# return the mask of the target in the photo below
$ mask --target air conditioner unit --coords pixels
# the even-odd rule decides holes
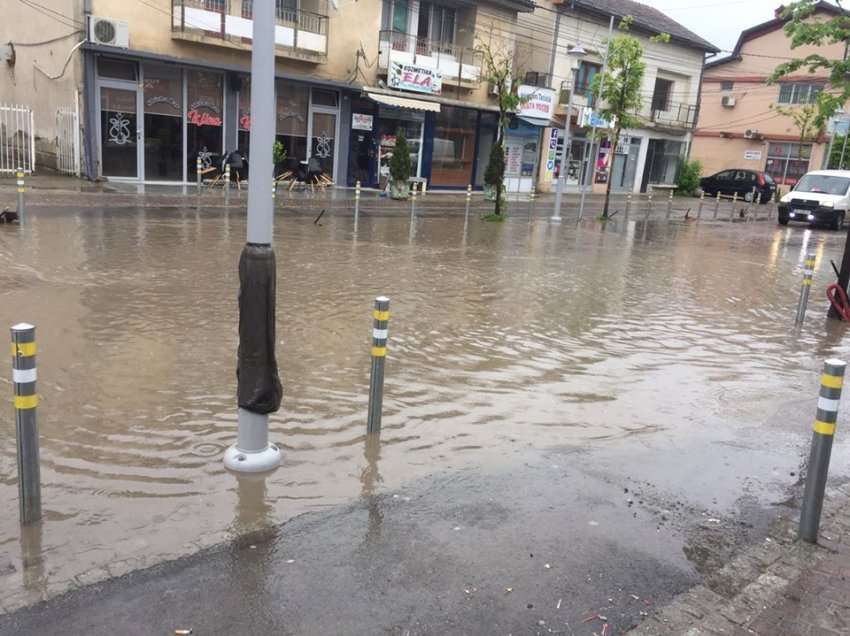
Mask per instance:
[[[759,134],[759,131],[756,129],[747,129],[744,133],[744,138],[747,139],[752,139],[756,138]]]
[[[123,48],[129,48],[129,26],[127,22],[103,17],[89,16],[89,22],[88,37],[89,41],[95,44]]]
[[[736,98],[733,96],[723,96],[721,100],[722,107],[731,108],[736,105]]]

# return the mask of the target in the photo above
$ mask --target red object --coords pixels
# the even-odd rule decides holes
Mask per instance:
[[[758,173],[758,184],[760,187],[764,187],[766,182],[765,183],[765,178],[763,173]]]
[[[187,112],[187,116],[191,124],[198,126],[204,126],[206,125],[220,127],[222,124],[222,119],[219,117],[206,112],[200,112],[194,109]]]
[[[832,284],[827,289],[826,294],[831,304],[836,311],[845,321],[850,322],[850,302],[844,289],[839,284]]]

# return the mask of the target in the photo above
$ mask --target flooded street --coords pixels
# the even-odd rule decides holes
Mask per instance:
[[[2,595],[26,587],[32,600],[61,591],[77,576],[111,566],[119,572],[186,553],[239,534],[377,492],[401,489],[418,478],[460,469],[496,470],[531,450],[565,449],[576,464],[618,484],[640,482],[647,501],[681,498],[697,514],[736,515],[753,525],[790,494],[808,445],[822,361],[828,357],[850,358],[844,325],[826,324],[824,288],[835,279],[829,261],[841,261],[843,235],[762,223],[713,224],[615,219],[606,229],[594,221],[557,224],[518,216],[501,225],[453,216],[361,218],[356,235],[350,216],[294,217],[278,212],[275,228],[278,265],[278,355],[284,390],[283,409],[271,417],[271,440],[283,448],[283,466],[265,480],[238,480],[223,469],[222,452],[236,439],[237,260],[245,238],[244,214],[225,209],[37,210],[25,227],[0,226],[0,325],[29,320],[37,325],[44,522],[41,536],[21,536],[17,515],[15,428],[12,407],[0,410],[0,494],[8,512],[0,521],[0,550],[17,568]],[[382,448],[365,449],[372,302],[381,293],[392,298]],[[808,320],[799,334],[792,327],[807,250],[819,256]],[[831,476],[839,482],[850,474],[850,448],[838,435]],[[10,372],[3,372],[0,390],[11,396]]]

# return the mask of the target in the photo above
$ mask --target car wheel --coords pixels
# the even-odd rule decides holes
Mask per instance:
[[[836,231],[840,231],[844,226],[845,214],[844,212],[836,212],[832,221],[831,225],[831,229]]]
[[[778,222],[780,225],[787,226],[789,222],[789,219],[780,217],[778,220]]]
[[[744,193],[744,201],[748,203],[752,203],[754,199],[754,195],[752,191],[751,191]]]

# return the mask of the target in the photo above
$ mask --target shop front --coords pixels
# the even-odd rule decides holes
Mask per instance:
[[[182,184],[194,181],[197,158],[206,167],[218,167],[227,153],[239,151],[250,166],[250,82],[248,76],[230,72],[134,59],[96,56],[95,110],[98,122],[96,143],[101,175],[116,180]],[[287,157],[277,170],[303,171],[311,160],[331,179],[336,179],[340,169],[338,139],[349,131],[341,125],[342,92],[332,87],[311,85],[305,82],[277,79],[276,84],[276,140],[283,145]]]

